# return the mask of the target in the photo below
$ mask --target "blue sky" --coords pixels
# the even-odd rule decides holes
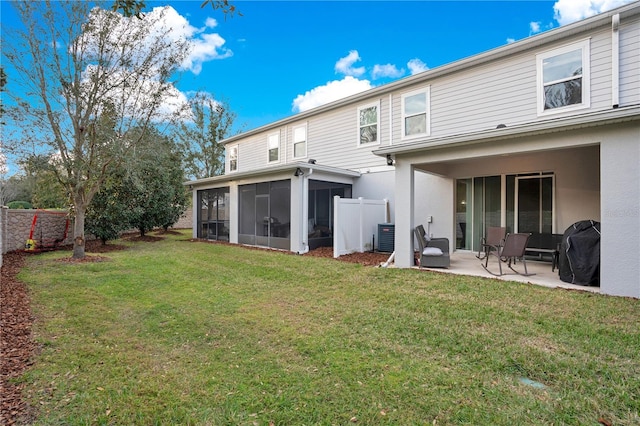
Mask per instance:
[[[206,91],[215,98],[226,102],[237,115],[235,130],[249,130],[321,104],[399,79],[420,71],[433,68],[493,49],[630,2],[626,0],[490,1],[232,1],[240,14],[229,17],[207,5],[201,9],[202,0],[164,1],[147,0],[147,12],[155,7],[170,6],[169,22],[191,39],[195,47],[177,85],[180,92]],[[13,25],[14,17],[7,1],[1,0],[3,29]],[[9,72],[9,91],[12,77]]]

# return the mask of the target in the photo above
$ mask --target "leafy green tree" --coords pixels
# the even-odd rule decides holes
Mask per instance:
[[[126,181],[128,186],[132,189],[133,196],[129,204],[131,208],[130,225],[139,230],[141,237],[147,232],[157,227],[162,227],[166,229],[177,221],[185,210],[188,202],[187,191],[183,184],[184,176],[181,165],[181,154],[177,146],[169,139],[148,128],[144,142],[139,151],[133,167],[129,170]]]
[[[181,166],[181,154],[171,140],[151,128],[145,130],[134,156],[130,157],[127,162],[122,164],[111,174],[93,200],[87,212],[87,231],[99,238],[104,242],[117,238],[122,231],[133,228],[138,229],[142,236],[152,229],[159,227],[167,228],[175,223],[185,211],[188,201],[188,194],[183,184],[184,176]]]
[[[85,227],[87,232],[92,235],[101,240],[103,244],[111,240],[117,239],[123,231],[130,229],[130,208],[126,203],[130,201],[133,197],[130,193],[130,188],[125,178],[126,170],[121,165],[118,169],[113,171],[93,199],[87,210]]]
[[[175,135],[179,147],[183,154],[184,168],[188,178],[197,179],[224,174],[224,148],[218,141],[228,137],[236,117],[235,113],[231,112],[228,103],[214,100],[211,96],[203,92],[199,92],[189,99],[190,113],[190,120],[181,122],[178,126]]]
[[[23,89],[13,93],[15,106],[12,116],[21,132],[13,141],[13,149],[18,149],[47,135],[50,139],[39,149],[59,154],[55,170],[58,178],[70,195],[74,216],[74,258],[84,258],[86,209],[109,175],[112,168],[129,156],[138,144],[140,134],[131,130],[148,127],[153,120],[159,120],[161,109],[166,99],[176,93],[171,81],[189,50],[189,40],[166,36],[173,30],[162,23],[165,10],[146,14],[144,19],[127,18],[118,13],[97,8],[90,1],[22,1],[13,3],[24,28],[3,29],[3,54],[15,71],[17,85]],[[12,38],[10,43],[4,42],[7,37]]]

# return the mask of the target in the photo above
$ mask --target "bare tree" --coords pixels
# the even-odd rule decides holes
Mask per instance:
[[[42,141],[58,161],[58,178],[70,195],[75,219],[73,258],[84,258],[85,237],[84,226],[86,209],[113,167],[134,150],[141,134],[133,129],[146,128],[153,120],[160,120],[167,107],[167,100],[177,93],[171,81],[189,50],[188,40],[168,36],[172,30],[162,22],[165,10],[155,9],[142,18],[126,17],[114,11],[91,7],[90,2],[78,1],[61,2],[48,0],[43,2],[22,1],[15,5],[24,27],[10,32],[14,37],[10,43],[3,40],[3,52],[15,73],[15,79],[20,89],[12,93],[15,106],[11,115],[22,131],[12,138],[14,149],[24,146],[26,141]]]

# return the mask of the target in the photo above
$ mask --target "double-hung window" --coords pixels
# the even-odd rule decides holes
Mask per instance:
[[[581,108],[590,107],[590,94],[589,40],[584,41],[537,55],[538,115]]]
[[[429,88],[425,88],[402,95],[402,138],[411,138],[421,136],[426,136],[430,133],[429,112],[430,92]]]
[[[234,146],[228,147],[228,151],[229,169],[230,172],[234,172],[238,170],[238,147],[239,146],[235,145]]]
[[[379,129],[379,102],[376,103],[358,107],[358,146],[372,145],[379,143],[378,135]]]
[[[306,124],[302,126],[296,127],[293,130],[293,158],[301,158],[306,157],[307,143],[307,129]]]
[[[268,136],[268,162],[270,163],[279,162],[279,148],[280,144],[279,139],[279,133],[275,133]]]

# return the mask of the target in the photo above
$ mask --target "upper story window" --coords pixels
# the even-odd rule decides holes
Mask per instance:
[[[538,107],[538,114],[542,114],[589,107],[590,101],[589,91],[590,85],[589,58],[589,40],[584,41],[537,55]]]
[[[230,172],[234,172],[238,170],[238,147],[239,146],[235,145],[234,146],[228,147],[229,169]]]
[[[428,135],[430,130],[429,123],[429,88],[407,93],[402,96],[402,137],[405,138]]]
[[[279,149],[280,145],[279,138],[279,133],[275,133],[268,136],[267,145],[268,143],[268,159],[269,163],[275,162],[279,162]]]
[[[294,158],[299,158],[306,157],[307,134],[307,130],[306,125],[302,125],[293,129],[293,154]]]
[[[360,146],[380,143],[379,142],[378,135],[379,113],[380,110],[379,105],[379,101],[375,103],[364,106],[358,108],[358,145]]]

